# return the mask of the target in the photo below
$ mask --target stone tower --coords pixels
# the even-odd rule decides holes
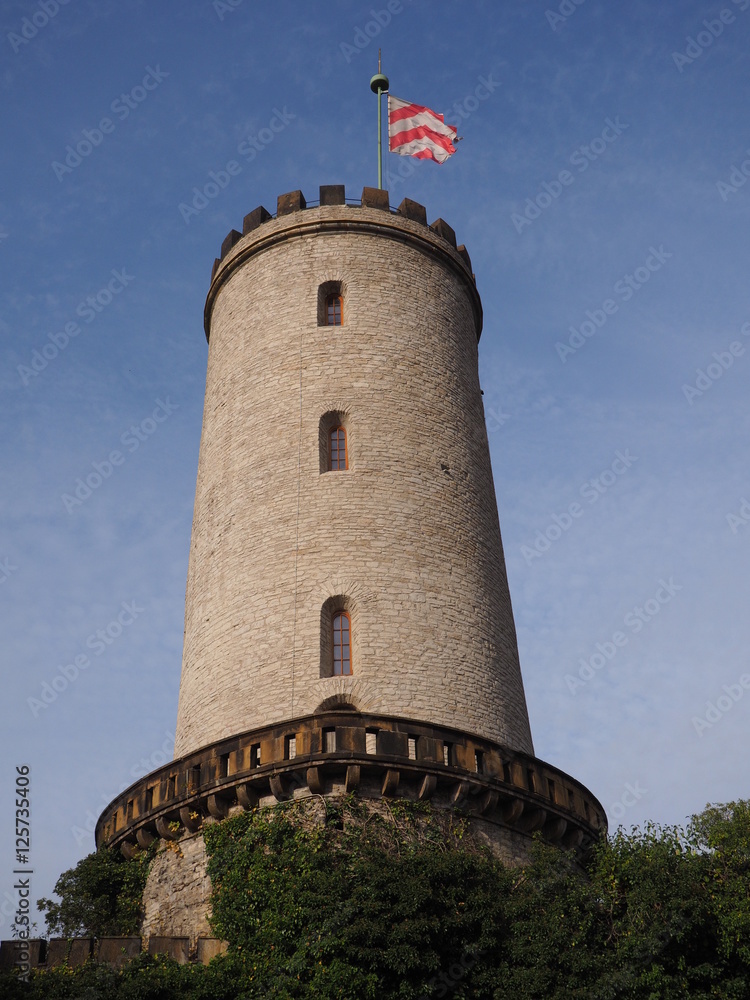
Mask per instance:
[[[386,191],[365,188],[358,204],[347,203],[343,186],[328,186],[310,208],[299,190],[279,197],[275,219],[261,206],[246,216],[242,233],[230,232],[214,265],[204,316],[209,358],[186,602],[185,637],[174,760],[121,793],[98,820],[97,840],[131,853],[156,838],[180,839],[182,856],[168,851],[155,861],[146,894],[147,932],[198,934],[204,931],[207,891],[200,826],[238,809],[289,799],[354,791],[365,799],[402,796],[465,811],[475,834],[510,862],[524,859],[532,831],[570,848],[587,844],[607,827],[598,801],[574,779],[533,756],[495,498],[477,367],[482,311],[467,252],[442,218],[428,226],[424,207],[407,199],[393,212]]]

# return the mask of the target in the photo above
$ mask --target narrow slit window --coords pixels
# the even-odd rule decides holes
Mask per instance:
[[[346,429],[342,426],[337,426],[332,428],[329,434],[329,470],[344,470],[348,468],[347,444],[346,437]]]
[[[445,766],[449,766],[453,764],[453,744],[444,741],[443,746],[443,762]]]
[[[290,760],[295,758],[297,754],[296,736],[286,736],[285,758]]]
[[[417,741],[415,737],[408,737],[408,755],[409,759],[413,760],[417,760]]]
[[[337,748],[336,743],[336,733],[335,729],[325,729],[323,732],[323,751],[327,753],[335,752]]]
[[[340,293],[336,292],[326,296],[325,307],[326,325],[331,326],[343,325],[343,298]]]
[[[369,754],[377,754],[377,731],[367,730],[366,733],[366,752]]]
[[[475,759],[475,771],[480,774],[484,773],[484,753],[481,751],[475,751],[474,757]]]
[[[351,656],[351,625],[349,616],[347,612],[337,612],[333,618],[333,675],[351,675],[352,671]]]

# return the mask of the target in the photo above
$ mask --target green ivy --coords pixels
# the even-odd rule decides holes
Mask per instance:
[[[458,998],[471,995],[470,984],[479,951],[498,948],[502,924],[502,889],[510,887],[511,877],[488,851],[461,849],[464,821],[401,801],[388,808],[382,815],[350,798],[336,807],[321,799],[270,810],[256,810],[209,827],[205,832],[213,890],[212,925],[216,935],[228,941],[233,952],[244,957],[249,980],[259,997],[413,998],[431,995],[429,983],[455,966],[460,974],[453,993]]]
[[[511,870],[474,844],[461,817],[400,801],[367,806],[351,798],[336,803],[319,798],[242,814],[204,829],[212,882],[213,932],[230,943],[230,951],[203,968],[142,955],[119,972],[95,965],[34,972],[26,985],[12,975],[0,975],[2,1000],[317,1000],[571,1000],[747,1000],[750,995],[750,802],[708,807],[685,828],[648,825],[643,829],[618,830],[581,861],[536,839],[529,864]],[[121,861],[100,858],[61,877],[60,927],[91,926],[137,912],[137,884],[147,866],[124,868]]]

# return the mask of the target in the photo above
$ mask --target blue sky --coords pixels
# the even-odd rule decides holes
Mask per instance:
[[[713,3],[495,2],[318,2],[50,0],[0,3],[0,75],[5,113],[0,194],[2,477],[0,531],[1,703],[0,937],[8,936],[7,900],[13,883],[13,784],[16,764],[32,767],[34,897],[48,895],[58,874],[93,848],[92,821],[113,795],[171,755],[180,671],[185,587],[206,364],[202,314],[212,263],[227,232],[260,203],[274,212],[277,195],[300,187],[311,201],[322,184],[345,183],[350,198],[376,182],[375,99],[368,87],[380,47],[393,94],[443,112],[464,139],[444,166],[388,155],[385,181],[394,207],[407,195],[450,224],[471,254],[485,315],[480,366],[498,502],[536,753],[589,784],[616,823],[679,822],[708,803],[749,796],[750,671],[747,590],[750,531],[749,414],[750,324],[747,267],[750,245],[749,0]],[[213,173],[226,181],[195,214],[184,209]],[[98,468],[102,483],[77,504],[74,487]]]

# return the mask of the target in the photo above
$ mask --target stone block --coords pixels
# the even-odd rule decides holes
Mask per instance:
[[[197,942],[197,959],[201,964],[206,965],[214,958],[226,953],[228,949],[228,943],[219,939],[213,938],[199,938]]]
[[[98,940],[95,952],[96,960],[117,970],[139,955],[142,949],[141,937],[104,937]]]
[[[345,185],[320,185],[320,206],[345,205]]]
[[[457,246],[457,251],[464,261],[469,271],[472,271],[472,266],[470,256],[464,244]]]
[[[189,959],[189,938],[185,937],[161,937],[153,936],[149,938],[148,947],[148,953],[151,955],[163,954],[175,960],[180,964],[187,964]]]
[[[245,216],[243,222],[243,235],[246,235],[273,217],[263,206],[259,206]]]
[[[377,753],[380,755],[388,755],[406,757],[408,756],[408,744],[406,734],[382,730],[377,733]]]
[[[21,957],[21,942],[17,939],[0,941],[0,971],[7,971],[13,969]],[[28,961],[30,968],[36,968],[45,964],[47,945],[47,940],[33,939],[27,942],[28,956]]]
[[[300,189],[277,196],[277,216],[282,216],[306,209],[306,201]]]
[[[348,751],[360,753],[365,753],[365,731],[363,728],[345,727],[336,727],[336,745],[338,751]]]
[[[404,198],[398,207],[398,213],[406,218],[421,224],[427,227],[427,222],[426,207],[408,198]]]
[[[364,187],[362,192],[361,203],[362,207],[382,210],[387,212],[390,210],[389,197],[389,191],[371,187]]]
[[[455,231],[441,218],[439,218],[429,225],[430,230],[440,236],[454,248],[456,248],[456,240]]]
[[[75,938],[70,941],[70,946],[68,954],[68,965],[72,967],[83,965],[92,955],[94,946],[94,938]]]
[[[46,964],[48,968],[53,968],[61,965],[67,960],[69,947],[69,940],[66,938],[53,938],[48,941]]]
[[[242,234],[235,229],[232,229],[223,240],[221,248],[221,259],[223,259],[236,243],[242,238]]]
[[[417,742],[417,759],[443,763],[443,756],[442,741],[437,740],[426,736],[420,736]]]
[[[14,939],[0,941],[0,972],[12,970],[16,965],[20,956],[20,951],[19,946],[21,941]],[[34,967],[39,964],[40,941],[29,941],[30,961],[31,966]],[[36,948],[32,947],[36,944]]]

